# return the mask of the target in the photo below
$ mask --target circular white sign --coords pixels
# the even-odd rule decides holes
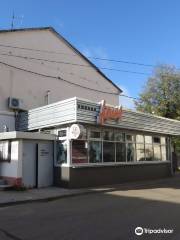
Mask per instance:
[[[78,139],[81,133],[80,126],[77,124],[73,124],[70,128],[70,138],[73,139]]]
[[[141,227],[136,227],[135,230],[135,234],[139,236],[143,234],[143,228]]]

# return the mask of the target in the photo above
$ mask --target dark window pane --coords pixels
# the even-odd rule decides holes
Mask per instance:
[[[131,162],[135,160],[135,144],[129,143],[127,145],[127,162]]]
[[[88,163],[87,153],[86,142],[86,141],[77,140],[73,140],[72,143],[72,163]]]
[[[99,139],[101,138],[101,133],[98,131],[90,131],[90,138]]]
[[[116,161],[119,162],[126,162],[126,147],[125,143],[116,143]]]
[[[101,162],[102,160],[102,149],[101,142],[97,141],[90,141],[89,144],[89,162],[94,163]]]
[[[160,143],[160,137],[153,137],[153,142],[156,143]]]
[[[105,140],[114,141],[114,132],[112,131],[104,131],[103,136],[104,141]]]
[[[57,164],[67,163],[67,142],[65,141],[58,141],[56,147],[56,160]]]
[[[115,141],[117,141],[124,142],[125,140],[125,134],[120,132],[115,132]]]
[[[126,140],[131,142],[135,140],[135,136],[133,135],[131,135],[127,134],[126,136]]]
[[[61,137],[66,137],[66,130],[62,130],[58,131],[58,136]]]
[[[109,142],[103,142],[103,161],[106,162],[114,162],[115,160],[115,143]]]

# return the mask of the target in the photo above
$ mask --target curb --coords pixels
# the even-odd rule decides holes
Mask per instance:
[[[73,197],[85,195],[99,193],[111,191],[110,189],[108,190],[98,190],[100,191],[92,190],[88,190],[83,192],[75,193],[66,194],[62,195],[49,197],[36,199],[32,199],[22,200],[12,201],[1,203],[0,204],[0,208],[11,206],[19,205],[24,204],[39,202],[47,202],[54,201],[60,199]]]
[[[54,201],[60,199],[73,197],[91,194],[95,194],[109,192],[118,191],[125,191],[130,190],[130,189],[126,187],[132,186],[131,189],[136,189],[136,187],[140,187],[147,186],[145,187],[152,186],[154,183],[154,181],[150,180],[151,181],[141,182],[135,182],[118,184],[114,185],[103,186],[101,187],[105,189],[87,189],[83,191],[72,193],[70,193],[59,195],[42,198],[31,199],[12,201],[1,203],[0,204],[0,208],[11,206],[19,205],[24,204],[39,202],[47,202]],[[171,179],[175,179],[170,177],[170,178],[157,179],[155,182],[160,185]]]

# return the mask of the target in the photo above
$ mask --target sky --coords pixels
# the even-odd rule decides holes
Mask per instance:
[[[9,29],[11,26],[13,11],[15,15],[14,28],[37,27],[52,26],[86,56],[113,59],[153,65],[164,64],[170,64],[180,68],[180,1],[178,0],[77,0],[25,0],[1,0],[0,15],[0,29]],[[134,97],[138,97],[146,83],[147,79],[153,74],[153,67],[144,67],[131,64],[119,63],[96,60],[90,59],[99,67],[114,68],[127,71],[140,72],[144,74],[135,74],[118,71],[102,70],[108,77],[124,91],[124,94]],[[132,100],[121,96],[120,103],[130,108],[134,108]]]

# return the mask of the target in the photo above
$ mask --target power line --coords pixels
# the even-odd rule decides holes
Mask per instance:
[[[78,74],[68,73],[63,71],[62,73],[64,74],[75,75],[76,75],[80,78],[84,80],[89,80],[89,81],[91,80],[84,77],[77,75]],[[120,94],[120,96],[125,97],[136,100],[140,100],[138,98],[129,96],[124,94]],[[45,75],[48,77],[53,77],[55,76],[51,76]],[[110,93],[108,92],[103,92],[106,93]],[[25,70],[27,71],[29,72],[29,70]],[[37,73],[38,75],[40,74],[38,73]],[[14,65],[13,67],[15,67]],[[24,70],[26,69],[22,69]],[[112,94],[114,94],[113,92]],[[43,75],[44,77],[44,74]]]
[[[140,100],[138,98],[129,96],[124,94],[120,94],[120,95],[117,93],[108,92],[95,89],[94,89],[80,85],[81,84],[77,84],[62,78],[58,76],[59,77],[44,74],[28,70],[23,68],[17,67],[13,65],[8,64],[4,62],[0,61],[0,64],[16,69],[22,71],[37,75],[49,78],[53,78],[56,79],[61,80],[70,84],[83,88],[93,91],[102,93],[114,95],[118,95],[124,97],[136,100]]]
[[[143,63],[138,62],[130,61],[119,59],[103,58],[98,57],[94,56],[85,56],[86,58],[98,60],[105,61],[120,63],[128,64],[132,65],[136,65],[145,67],[149,67],[153,68],[157,66],[156,65]],[[31,48],[22,47],[9,45],[0,44],[1,47],[11,48],[25,50],[39,52],[49,53],[59,55],[65,55],[77,57],[77,54],[73,54],[62,52],[57,52],[48,50],[44,50]],[[105,68],[104,69],[108,70],[112,70],[111,69],[107,68]],[[114,71],[118,71],[117,69],[113,69]],[[180,70],[180,68],[175,68],[178,70]],[[103,68],[98,67],[101,69],[103,69]],[[120,69],[120,71],[124,71],[122,70]],[[127,72],[126,69],[125,72]],[[140,73],[138,72],[137,72],[138,74]],[[149,73],[144,73],[147,74]]]
[[[120,63],[136,65],[148,67],[155,67],[155,65],[142,63],[129,61],[113,59],[105,58],[96,57],[92,56],[85,56],[88,58],[98,60],[113,62],[117,62]],[[0,46],[9,48],[13,48],[17,49],[33,51],[38,52],[44,52],[54,54],[67,55],[76,57],[78,55],[74,54],[69,54],[61,52],[58,52],[46,50],[35,49],[22,47],[8,45],[0,44]]]
[[[80,64],[69,62],[59,61],[47,59],[42,58],[38,58],[26,56],[14,55],[15,54],[0,53],[0,55],[6,56],[10,56],[20,58],[34,60],[43,61],[53,63],[55,63],[69,65],[75,66],[86,67],[91,68],[93,66],[88,65]],[[150,74],[142,72],[132,71],[121,69],[112,68],[102,67],[98,67],[98,69],[108,70],[113,71],[123,72],[126,73],[137,74],[149,76]]]
[[[120,94],[120,98],[121,96],[124,97],[135,100],[140,100],[140,98],[129,96],[124,94]]]
[[[119,93],[115,93],[103,91],[95,89],[80,85],[81,84],[74,83],[59,76],[46,75],[46,74],[36,72],[22,68],[16,66],[0,61],[0,64],[16,69],[22,71],[37,75],[48,78],[52,78],[60,80],[70,84],[73,85],[86,89],[97,92],[108,94],[114,95],[118,95],[119,97]]]

